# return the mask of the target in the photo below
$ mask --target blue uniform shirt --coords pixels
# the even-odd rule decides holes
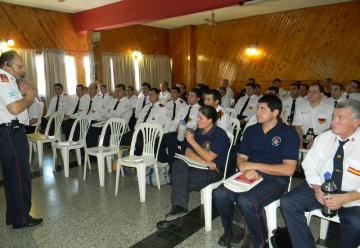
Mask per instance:
[[[298,160],[299,152],[299,137],[294,129],[279,121],[277,125],[265,134],[262,128],[262,124],[258,123],[247,128],[244,134],[238,153],[248,156],[248,162],[271,164],[281,164],[285,160]],[[271,177],[285,183],[288,183],[290,177],[279,176],[275,176],[260,172],[259,173],[263,177]]]
[[[194,130],[194,138],[197,143],[204,148],[211,151],[217,155],[216,159],[214,161],[218,168],[224,171],[225,167],[227,152],[229,148],[229,139],[226,133],[223,129],[219,127],[214,125],[212,129],[207,133],[203,134],[202,130],[198,128]],[[193,150],[194,151],[195,151],[190,144],[188,144],[188,148]]]

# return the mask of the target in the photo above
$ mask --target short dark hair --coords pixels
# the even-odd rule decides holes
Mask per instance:
[[[269,109],[273,112],[274,110],[278,110],[279,112],[278,117],[279,117],[282,111],[282,101],[276,96],[271,94],[267,94],[263,96],[258,100],[258,103],[266,103]]]
[[[281,82],[279,83],[283,82],[278,78],[276,78],[272,81],[275,82]]]
[[[303,86],[308,90],[309,90],[309,85],[305,83],[301,83],[300,87]]]
[[[255,86],[260,89],[261,89],[261,85],[256,83]]]
[[[77,87],[78,89],[78,87],[82,89],[83,91],[85,88],[86,87],[82,84],[77,84],[76,88]]]
[[[342,90],[344,90],[344,86],[342,84],[335,82],[334,82],[330,85],[333,86],[340,86],[338,87]]]
[[[126,86],[123,84],[118,84],[114,87],[116,88],[120,88],[124,91],[126,91]]]
[[[248,81],[248,83],[255,83],[256,82],[254,78],[249,78]]]
[[[298,88],[296,89],[300,89],[300,84],[298,82],[294,82],[289,85],[290,86],[294,86]]]
[[[134,91],[134,87],[132,86],[127,86],[127,88],[133,91]]]
[[[7,51],[1,54],[0,59],[0,67],[3,68],[6,63],[11,62],[15,59],[16,56],[19,56],[17,52],[13,50],[9,50],[11,51]]]
[[[180,92],[180,88],[175,86],[170,89],[173,90],[174,90],[178,92],[179,94]]]
[[[160,94],[160,90],[156,88],[150,88],[150,91],[154,91],[158,96]]]
[[[215,89],[211,89],[207,91],[206,90],[205,95],[210,95],[212,96],[214,101],[218,101],[220,105],[221,103],[221,96],[219,91]]]
[[[148,87],[146,88],[151,89],[151,85],[149,83],[145,82],[143,84],[142,82],[142,87]]]
[[[353,82],[357,85],[357,89],[360,89],[360,82],[357,80],[351,80],[351,82]]]
[[[208,119],[212,119],[214,125],[218,119],[218,114],[215,108],[211,106],[205,105],[203,106],[199,109],[199,113],[200,112]]]
[[[59,88],[63,89],[63,85],[59,83],[55,83],[53,86],[53,88],[57,87],[61,87]]]
[[[219,91],[222,91],[226,93],[226,91],[227,91],[225,87],[219,87]]]
[[[247,83],[246,86],[247,88],[248,86],[254,89],[256,89],[256,84],[254,83]]]
[[[275,86],[271,86],[267,89],[270,91],[274,91],[277,96],[279,93],[279,88]]]
[[[201,92],[198,88],[194,88],[189,91],[195,93],[196,97],[196,98],[200,98],[201,100],[202,94]]]
[[[310,87],[314,86],[318,86],[319,91],[322,93],[324,92],[324,90],[323,86],[319,83],[313,83],[309,85],[311,86]]]

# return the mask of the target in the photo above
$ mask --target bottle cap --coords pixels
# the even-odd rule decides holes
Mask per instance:
[[[330,180],[332,176],[332,174],[328,171],[327,170],[324,174],[325,181],[326,180]]]

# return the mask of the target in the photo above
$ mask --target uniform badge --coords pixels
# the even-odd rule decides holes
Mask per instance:
[[[254,108],[251,106],[249,106],[248,109],[251,110]]]
[[[281,141],[281,138],[278,136],[276,136],[272,138],[272,145],[276,147],[280,145]]]
[[[321,125],[326,123],[326,118],[322,117],[319,117],[318,120],[319,124],[321,124]]]
[[[191,122],[192,120],[190,116],[188,119],[188,122]]]
[[[0,80],[3,82],[9,82],[8,76],[4,74],[0,74]]]
[[[206,141],[203,143],[203,147],[206,151],[210,151],[211,143],[212,142]]]

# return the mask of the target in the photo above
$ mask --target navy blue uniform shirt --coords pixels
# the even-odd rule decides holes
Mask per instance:
[[[278,122],[276,126],[270,130],[265,134],[262,128],[262,124],[258,123],[247,128],[244,134],[238,153],[248,156],[248,162],[271,164],[281,164],[285,160],[298,160],[299,152],[299,137],[294,128],[288,126],[282,122]],[[263,177],[271,177],[281,181],[281,182],[288,183],[290,177],[280,176],[275,176],[260,172],[257,172]]]
[[[229,139],[226,132],[221,128],[218,128],[220,127],[214,125],[212,129],[204,135],[202,129],[197,128],[194,132],[194,138],[197,143],[204,148],[211,151],[217,155],[216,159],[214,161],[218,168],[224,171],[225,167],[227,152],[229,148]],[[189,143],[187,148],[191,149],[196,153],[195,151]]]

